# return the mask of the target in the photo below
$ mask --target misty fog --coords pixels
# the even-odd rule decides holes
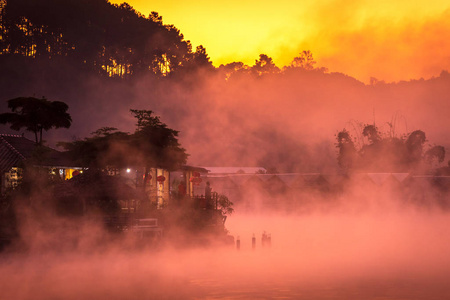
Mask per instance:
[[[354,132],[356,123],[370,124],[374,123],[384,132],[389,130],[388,123],[393,123],[397,137],[418,129],[425,132],[430,145],[436,144],[448,147],[449,134],[445,127],[450,101],[448,101],[450,77],[446,71],[436,78],[387,84],[382,82],[371,85],[366,85],[350,77],[337,73],[324,73],[318,70],[307,71],[294,69],[281,74],[271,74],[259,77],[234,75],[227,80],[215,73],[195,74],[185,80],[158,80],[152,77],[130,80],[84,77],[58,79],[49,74],[36,74],[24,90],[6,86],[2,98],[4,100],[23,95],[44,95],[48,99],[68,102],[73,121],[72,128],[49,131],[44,137],[52,146],[58,141],[86,137],[100,127],[113,126],[123,131],[134,132],[134,121],[128,109],[151,109],[170,127],[180,131],[180,142],[190,155],[188,163],[194,165],[234,166],[238,165],[276,167],[281,172],[336,171],[335,134],[344,128]]]
[[[356,138],[365,124],[375,124],[380,131],[401,138],[418,129],[426,133],[425,153],[429,146],[441,145],[450,150],[450,135],[448,117],[450,110],[450,74],[445,70],[431,78],[388,83],[374,79],[369,85],[345,74],[327,71],[325,66],[314,68],[291,67],[279,72],[256,75],[246,69],[229,74],[225,66],[208,69],[202,66],[168,74],[155,74],[144,64],[147,71],[122,78],[96,73],[102,67],[93,60],[94,70],[82,59],[76,64],[62,55],[49,58],[44,56],[18,58],[3,48],[0,75],[0,113],[7,112],[7,100],[17,97],[42,97],[67,103],[73,121],[71,128],[45,131],[44,138],[49,146],[56,147],[57,142],[84,139],[100,127],[115,127],[121,131],[132,133],[136,128],[130,109],[152,110],[169,128],[179,131],[179,142],[189,155],[187,165],[194,166],[263,167],[279,175],[320,174],[324,176],[341,176],[331,187],[299,185],[294,188],[282,190],[270,185],[267,189],[243,187],[239,198],[230,198],[235,204],[235,213],[227,217],[225,226],[235,242],[225,246],[212,240],[205,244],[188,243],[197,238],[179,224],[172,224],[172,237],[179,235],[178,243],[168,239],[157,245],[149,245],[124,231],[119,234],[106,231],[96,214],[73,218],[58,216],[48,208],[54,200],[49,191],[38,190],[38,198],[29,197],[14,211],[20,238],[5,247],[0,254],[0,299],[290,299],[450,299],[448,280],[450,273],[450,211],[448,175],[442,185],[430,181],[427,173],[418,179],[408,172],[406,181],[378,185],[354,174],[343,174],[337,162],[336,134],[345,128]],[[271,244],[262,244],[262,233],[270,234]],[[5,125],[0,125],[0,132],[18,134]],[[166,42],[155,33],[156,49]],[[436,167],[447,166],[447,158]],[[19,131],[29,138],[33,133]],[[359,64],[356,56],[352,63]]]
[[[132,241],[124,237],[108,237],[100,228],[88,223],[74,232],[68,231],[69,225],[60,230],[61,220],[29,220],[22,227],[28,248],[26,252],[6,251],[0,258],[0,288],[5,299],[125,299],[272,299],[281,297],[289,299],[444,299],[450,295],[448,280],[450,263],[449,214],[437,208],[408,205],[387,196],[365,204],[355,205],[353,201],[327,209],[317,206],[308,213],[276,213],[272,211],[237,213],[228,218],[227,227],[231,234],[240,240],[240,250],[234,246],[182,247],[166,244],[157,248],[135,247]],[[271,244],[263,246],[261,239],[263,231],[271,235]],[[256,238],[256,248],[252,247],[252,236]]]

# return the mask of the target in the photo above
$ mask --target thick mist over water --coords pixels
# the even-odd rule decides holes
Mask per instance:
[[[448,235],[450,214],[437,208],[424,208],[399,202],[393,197],[358,206],[351,201],[325,210],[319,206],[307,213],[277,213],[266,211],[241,213],[237,212],[229,217],[226,225],[231,235],[240,240],[240,250],[233,246],[201,246],[181,247],[167,243],[158,247],[135,247],[133,241],[125,236],[111,237],[94,225],[87,223],[73,232],[60,220],[27,222],[22,225],[27,251],[5,252],[0,255],[0,286],[4,299],[228,299],[444,299],[450,296],[450,289],[447,284],[450,273],[450,239]],[[263,231],[271,235],[271,245],[262,245],[261,239]],[[256,247],[252,247],[252,236],[256,238]],[[64,243],[77,241],[69,247]]]

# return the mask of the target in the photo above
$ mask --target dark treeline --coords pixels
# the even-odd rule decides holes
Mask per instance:
[[[350,133],[345,129],[337,134],[336,138],[337,140],[336,146],[338,149],[338,163],[341,168],[347,172],[354,171],[377,172],[407,172],[423,170],[437,166],[445,160],[445,148],[439,145],[429,146],[427,151],[424,150],[426,141],[426,133],[420,130],[416,130],[406,135],[398,137],[393,135],[392,128],[390,132],[380,132],[378,128],[372,124],[366,124],[358,137],[352,137]],[[358,143],[361,145],[359,149],[356,145]]]
[[[175,26],[163,24],[162,17],[156,12],[152,12],[147,18],[128,4],[113,5],[106,0],[73,0],[65,1],[45,0],[33,2],[26,0],[0,0],[1,13],[0,26],[0,56],[2,65],[10,61],[14,67],[25,67],[30,64],[36,65],[36,60],[45,61],[49,64],[57,62],[59,66],[67,64],[75,68],[111,77],[123,78],[150,74],[159,77],[185,75],[199,69],[214,70],[205,48],[200,45],[193,51],[191,44]],[[221,73],[226,77],[235,72],[250,72],[256,75],[275,73],[280,71],[269,56],[261,54],[252,67],[236,62],[220,67]],[[294,59],[289,67],[299,67],[312,70],[315,63],[310,51],[304,51]]]
[[[63,61],[88,70],[109,76],[125,77],[137,74],[149,72],[160,76],[183,69],[188,69],[200,64],[211,65],[204,48],[199,45],[196,52],[192,52],[192,45],[186,40],[177,28],[171,25],[164,25],[160,16],[155,11],[146,17],[135,11],[129,4],[113,5],[105,0],[72,0],[66,1],[44,0],[40,1],[16,0],[12,1],[2,0],[0,5],[1,11],[1,37],[0,52],[4,59],[12,55],[18,55],[29,58],[54,59],[64,58]]]

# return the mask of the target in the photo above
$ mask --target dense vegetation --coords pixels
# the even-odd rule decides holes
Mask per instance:
[[[132,134],[120,131],[116,128],[112,127],[103,127],[92,133],[92,137],[74,141],[61,143],[68,152],[76,165],[88,168],[107,169],[108,167],[118,169],[132,166],[150,168],[155,167],[164,168],[168,170],[176,170],[186,163],[188,155],[178,141],[178,131],[170,128],[149,110],[130,110],[133,115],[137,120],[136,125],[136,131]]]
[[[14,130],[19,130],[23,128],[34,133],[36,144],[42,144],[43,138],[43,130],[47,131],[52,128],[58,128],[62,127],[69,128],[72,121],[70,114],[67,113],[68,107],[66,103],[58,101],[50,101],[44,98],[40,99],[32,97],[21,97],[8,100],[8,106],[12,112],[0,114],[0,124],[10,124],[10,128]]]
[[[202,65],[211,66],[203,47],[198,47],[196,52],[192,52],[192,47],[189,41],[185,41],[179,30],[172,25],[163,25],[161,17],[155,12],[146,17],[135,11],[129,4],[113,5],[105,0],[80,0],[58,1],[50,0],[34,1],[18,0],[12,1],[2,0],[1,36],[0,53],[5,56],[20,56],[37,59],[57,59],[97,73],[112,76],[125,77],[141,73],[150,72],[164,77],[167,73],[190,68],[194,65]]]
[[[163,24],[162,18],[157,12],[153,12],[147,17],[136,11],[126,3],[114,5],[105,0],[70,0],[66,1],[44,0],[31,2],[26,0],[0,0],[1,13],[0,26],[0,64],[14,58],[14,64],[20,63],[26,66],[36,60],[69,65],[73,68],[112,77],[124,78],[151,74],[157,77],[182,76],[200,69],[210,71],[214,69],[204,47],[200,45],[194,51],[191,44],[175,26]],[[231,63],[221,68],[225,76],[238,71],[244,71],[259,75],[279,72],[280,70],[267,55],[262,53],[251,68],[240,62]],[[289,67],[299,67],[312,70],[315,63],[309,50],[294,59]]]
[[[416,130],[404,136],[397,137],[392,131],[385,133],[380,132],[376,125],[368,124],[363,126],[362,130],[358,136],[354,137],[345,129],[339,132],[336,137],[337,141],[336,146],[338,149],[338,163],[341,168],[346,171],[385,172],[407,172],[418,171],[435,166],[444,161],[445,157],[445,147],[437,145],[431,146],[425,152],[426,134],[421,130]]]

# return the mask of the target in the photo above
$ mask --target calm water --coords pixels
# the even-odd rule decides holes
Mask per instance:
[[[241,248],[238,252],[235,248],[161,249],[157,251],[150,249],[134,250],[121,245],[97,248],[87,239],[80,244],[79,251],[69,253],[42,247],[48,240],[42,239],[29,254],[10,254],[0,256],[0,299],[270,299],[450,299],[450,231],[450,217],[445,214],[413,214],[370,215],[366,214],[351,215],[279,216],[235,216],[228,219],[228,227],[231,234],[240,236]],[[272,235],[272,247],[262,247],[260,238],[264,230]],[[252,250],[251,239],[254,233],[256,238],[256,249]]]

